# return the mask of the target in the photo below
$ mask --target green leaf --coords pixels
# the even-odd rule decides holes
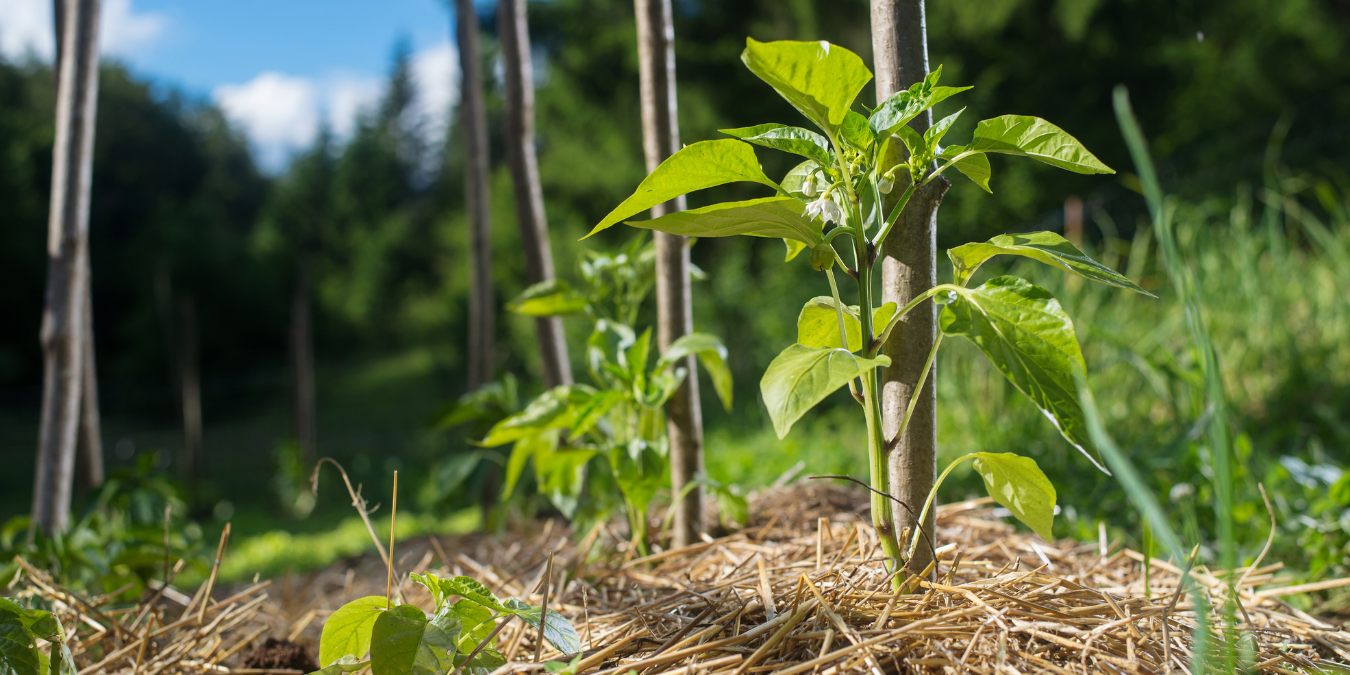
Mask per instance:
[[[454,635],[427,620],[422,610],[414,606],[405,604],[397,606],[378,616],[372,629],[371,656],[372,675],[441,675],[451,667],[458,627],[456,618]]]
[[[879,105],[869,119],[869,125],[878,139],[884,139],[897,131],[901,127],[907,125],[924,111],[951,96],[967,90],[972,87],[940,87],[928,85],[925,90],[926,83],[918,83],[912,88],[894,93]]]
[[[794,343],[778,355],[770,364],[761,381],[761,392],[778,437],[783,440],[794,423],[812,407],[853,378],[858,377],[879,366],[890,365],[890,359],[884,355],[871,359],[859,357],[843,349],[813,348]]]
[[[467,599],[462,599],[449,606],[449,611],[455,614],[459,619],[462,627],[457,642],[457,650],[464,653],[470,653],[491,636],[492,632],[496,627],[496,622],[493,611],[482,605]],[[488,644],[487,648],[495,647],[495,636],[493,642]]]
[[[1109,474],[1098,459],[1087,433],[1074,379],[1085,372],[1085,366],[1072,322],[1049,292],[1017,277],[1002,276],[992,279],[976,289],[960,289],[955,300],[944,307],[940,317],[940,327],[946,335],[961,335],[972,341],[1011,382],[1049,417],[1063,436],[1100,469]]]
[[[1155,297],[1122,275],[1088,257],[1070,242],[1055,232],[1042,232],[997,236],[984,243],[971,243],[949,250],[948,255],[954,266],[955,284],[964,285],[979,266],[988,259],[1000,254],[1021,256],[1033,259],[1072,274],[1108,285]]]
[[[358,658],[364,656],[370,649],[372,627],[380,614],[384,612],[387,605],[386,598],[378,596],[368,596],[351,601],[344,605],[326,619],[321,633],[319,662],[321,666],[327,666],[344,656],[350,655]]]
[[[1030,116],[1007,115],[983,121],[978,124],[968,150],[974,152],[990,152],[1026,156],[1051,165],[1080,174],[1111,174],[1115,172],[1095,157],[1076,139],[1058,127],[1042,119]]]
[[[781,96],[821,129],[832,131],[841,124],[858,94],[872,77],[861,58],[847,49],[825,42],[778,41],[763,43],[747,37],[747,45],[741,56],[742,61],[754,74],[774,88]]]
[[[535,457],[536,474],[540,492],[546,494],[563,513],[565,517],[572,518],[585,485],[585,465],[597,453],[589,448],[575,449],[568,448],[539,453]]]
[[[409,578],[415,582],[424,586],[430,593],[433,597],[434,603],[438,609],[442,606],[445,595],[440,585],[439,577],[432,572],[428,572],[421,574],[413,572],[409,574]]]
[[[818,296],[808,301],[799,314],[797,343],[805,347],[816,348],[824,347],[833,348],[841,348],[837,314],[833,298],[829,296]],[[844,319],[849,343],[848,348],[851,352],[861,351],[861,327],[857,306],[845,306],[844,311]],[[873,311],[873,322],[874,332],[880,327],[884,330],[891,323],[897,308],[895,303],[889,302]],[[885,332],[878,332],[877,336],[884,336]]]
[[[786,252],[784,262],[788,262],[794,259],[799,254],[809,247],[805,243],[791,239],[783,239],[787,249]]]
[[[464,576],[457,576],[441,580],[442,589],[447,596],[458,596],[465,600],[478,604],[495,611],[503,611],[504,607],[499,599],[493,594],[489,588],[470,577]]]
[[[777,184],[764,175],[751,146],[737,140],[723,139],[695,143],[687,146],[669,157],[642,181],[634,193],[605,217],[587,236],[591,236],[634,215],[687,193],[732,182],[746,181],[760,183],[777,189]]]
[[[725,409],[730,412],[733,399],[732,375],[727,365],[727,349],[718,337],[708,334],[695,332],[681,337],[671,344],[658,363],[658,369],[674,364],[691,355],[696,356],[708,373],[715,390]]]
[[[624,397],[623,391],[607,390],[594,395],[591,399],[577,414],[570,431],[570,436],[574,438],[580,437],[596,426]]]
[[[574,654],[582,651],[583,647],[575,627],[565,618],[550,608],[544,620],[543,633],[546,640],[563,654]],[[542,607],[530,605],[515,599],[508,599],[506,603],[508,611],[517,616],[537,630],[540,626]]]
[[[544,432],[519,439],[515,442],[507,464],[507,470],[503,488],[502,500],[508,499],[512,495],[528,461],[543,452],[549,452],[557,447],[559,440],[557,431]]]
[[[768,123],[749,127],[719,130],[720,132],[757,145],[804,156],[821,164],[829,164],[831,160],[829,154],[829,141],[821,135],[806,129],[774,123]]]
[[[983,478],[989,495],[1044,539],[1051,542],[1056,490],[1034,460],[1011,453],[995,453],[981,452],[976,454],[974,468]]]
[[[587,298],[573,290],[565,281],[558,279],[549,279],[528,287],[524,292],[506,305],[507,309],[514,313],[530,316],[554,316],[574,314],[584,311],[588,304]]]
[[[989,184],[991,173],[991,166],[986,156],[981,153],[968,153],[967,148],[963,146],[949,146],[941,152],[940,158],[951,160],[954,168],[988,192],[992,193]]]
[[[859,150],[867,150],[875,142],[875,138],[868,124],[867,118],[856,112],[849,110],[840,129],[840,138]]]
[[[20,615],[5,611],[0,613],[0,673],[7,675],[39,675],[40,671],[39,653],[36,649],[34,640]]]
[[[360,661],[356,656],[346,655],[331,664],[309,675],[340,675],[344,673],[356,672],[369,666],[371,661]]]
[[[955,113],[940,120],[924,132],[924,139],[930,148],[937,146],[950,128],[963,112],[965,107]]]
[[[645,514],[647,506],[655,495],[667,483],[668,467],[667,458],[655,445],[641,439],[635,439],[625,445],[617,445],[610,449],[609,456],[612,471],[616,481],[624,495],[640,512]]]
[[[542,394],[519,413],[507,417],[492,427],[481,445],[491,448],[554,428],[567,428],[571,426],[575,412],[590,399],[596,390],[586,385],[561,385]]]
[[[792,239],[811,245],[821,241],[821,225],[814,223],[803,215],[805,204],[793,197],[769,197],[745,201],[721,203],[701,208],[672,213],[655,219],[628,222],[630,226],[692,237],[721,237],[737,235],[746,235]]]

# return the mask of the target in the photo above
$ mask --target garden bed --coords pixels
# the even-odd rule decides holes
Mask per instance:
[[[431,608],[433,599],[406,575],[429,570],[474,576],[500,594],[540,603],[548,551],[555,553],[547,605],[573,620],[586,649],[575,671],[596,675],[628,673],[684,675],[883,673],[1108,672],[1189,673],[1196,615],[1189,596],[1176,591],[1182,570],[1155,558],[1146,580],[1139,553],[1107,542],[1045,542],[1000,520],[985,500],[949,505],[938,511],[939,562],[934,583],[910,576],[903,593],[892,593],[871,527],[856,515],[867,507],[864,494],[845,488],[808,482],[768,492],[753,500],[754,525],[693,546],[632,560],[618,533],[599,525],[580,540],[555,520],[528,532],[418,540],[398,544],[396,590],[407,602]],[[279,658],[296,658],[288,642],[316,647],[324,617],[352,598],[384,594],[386,573],[379,557],[371,554],[321,571],[214,591],[220,602],[207,606],[171,590],[132,610],[102,610],[97,599],[76,600],[35,571],[26,571],[13,590],[51,600],[68,631],[81,675],[97,672],[182,673],[299,673],[301,668],[277,668]],[[1241,603],[1235,635],[1262,672],[1291,673],[1350,663],[1350,633],[1284,603],[1285,596],[1330,588],[1347,580],[1289,586],[1279,562],[1239,571]],[[534,629],[513,621],[497,637],[508,663],[502,672],[541,672]],[[1189,574],[1214,604],[1220,597],[1223,575],[1198,566]],[[546,644],[543,661],[562,657]]]

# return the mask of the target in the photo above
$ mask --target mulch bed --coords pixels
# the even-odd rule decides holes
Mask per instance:
[[[1052,542],[1012,528],[983,500],[945,506],[938,511],[939,562],[933,577],[907,575],[903,593],[892,592],[873,530],[865,523],[866,495],[843,487],[808,482],[770,491],[752,500],[753,526],[696,545],[633,559],[620,534],[601,524],[579,539],[555,520],[526,531],[398,543],[396,553],[403,600],[431,609],[432,598],[406,574],[427,571],[474,576],[499,594],[541,604],[548,551],[555,553],[547,605],[572,619],[586,646],[579,671],[592,675],[704,675],[884,673],[1190,673],[1196,612],[1187,593],[1177,592],[1183,569],[1154,558],[1146,585],[1140,553],[1105,542]],[[373,553],[314,573],[215,591],[216,604],[166,591],[136,607],[114,610],[62,590],[36,570],[26,570],[11,592],[40,595],[54,606],[70,633],[80,673],[301,673],[303,661],[261,661],[267,658],[311,658],[296,646],[316,647],[324,616],[353,598],[384,594],[385,567]],[[1238,623],[1226,637],[1237,642],[1261,673],[1313,672],[1350,663],[1350,633],[1295,609],[1281,598],[1350,584],[1350,579],[1291,586],[1279,562],[1233,572],[1239,579]],[[534,631],[514,621],[497,638],[509,662],[496,674],[538,672]],[[1209,596],[1212,626],[1220,622],[1227,575],[1196,565],[1188,577]],[[543,661],[562,656],[545,645]]]

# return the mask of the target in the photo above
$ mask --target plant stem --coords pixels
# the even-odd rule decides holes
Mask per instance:
[[[966,460],[976,457],[978,453],[970,453],[959,458],[950,464],[936,480],[915,523],[923,523],[934,503],[938,489],[947,476],[958,466]],[[921,528],[916,528],[907,550],[907,557],[911,556],[916,548],[919,540],[923,533]]]

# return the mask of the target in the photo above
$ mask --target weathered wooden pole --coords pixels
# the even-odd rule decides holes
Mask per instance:
[[[481,62],[478,45],[478,26],[473,0],[455,0],[456,18],[456,32],[461,74],[460,90],[461,96],[460,112],[466,151],[465,182],[466,205],[469,218],[469,241],[471,269],[469,324],[469,389],[476,389],[489,382],[493,374],[492,350],[495,328],[491,271],[490,205],[488,201],[489,163],[488,139]]]
[[[201,479],[204,460],[204,440],[199,364],[199,345],[197,311],[194,296],[185,293],[178,299],[178,311],[180,324],[177,342],[179,385],[183,434],[183,451],[180,468],[184,479],[190,481]]]
[[[909,507],[896,509],[896,532],[922,526],[925,540],[931,541],[936,517],[932,509],[922,525],[914,521],[936,479],[936,372],[930,374],[921,392],[913,391],[937,336],[937,308],[931,303],[925,303],[908,313],[883,347],[893,364],[883,370],[882,387],[883,433],[893,439],[913,396],[920,397],[906,432],[888,456],[891,493]],[[882,249],[882,302],[894,302],[901,307],[936,284],[936,215],[950,182],[941,177],[914,193]],[[924,79],[928,73],[924,0],[870,0],[877,102]],[[932,549],[922,543],[916,547],[910,568],[922,571],[932,559]],[[931,112],[926,111],[910,124],[921,133],[931,126]]]
[[[49,223],[47,291],[40,337],[44,356],[44,381],[32,512],[35,527],[47,535],[67,529],[81,410],[85,366],[88,281],[87,231],[98,79],[97,31],[100,0],[68,0],[61,12],[60,50]]]
[[[517,220],[526,257],[526,275],[530,285],[555,278],[535,145],[535,119],[533,73],[526,0],[498,0],[498,24],[505,69],[505,134],[508,163],[513,179]],[[545,385],[549,388],[572,383],[573,379],[561,319],[557,317],[537,317],[535,321]]]
[[[302,252],[297,262],[291,307],[289,338],[289,350],[292,385],[292,414],[293,432],[301,461],[308,467],[316,460],[317,421],[311,309],[311,258],[309,253]]]
[[[635,0],[639,53],[642,120],[646,166],[649,174],[665,159],[680,149],[676,102],[673,18],[671,0]],[[663,353],[673,341],[692,331],[689,245],[686,237],[655,232],[657,289],[658,343]],[[678,496],[703,468],[703,434],[697,376],[693,356],[683,364],[688,374],[681,386],[667,403],[669,448],[673,494]],[[702,527],[701,490],[694,486],[674,508],[673,545],[684,546],[696,543]],[[653,218],[686,208],[684,198],[680,197],[652,209]]]

